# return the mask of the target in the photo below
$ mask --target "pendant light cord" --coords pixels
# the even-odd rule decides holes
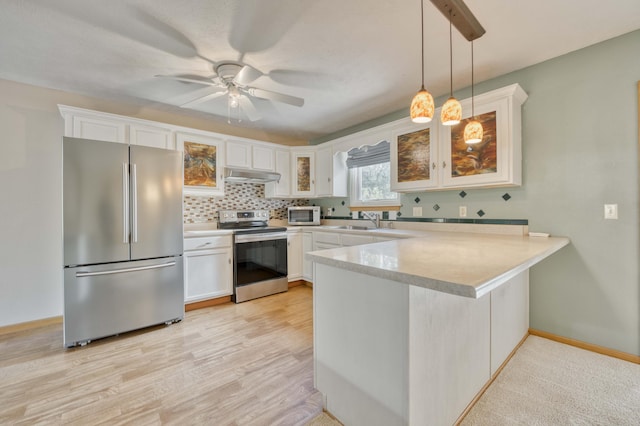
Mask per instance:
[[[471,41],[471,50],[472,70],[472,84],[471,88],[472,100],[472,117],[475,117],[474,108],[474,56],[473,41]]]
[[[452,77],[452,12],[450,8],[449,13],[449,17],[450,29],[449,33],[450,43],[450,97],[453,97],[453,91],[452,86],[453,88]]]
[[[424,19],[423,14],[424,0],[421,0],[421,59],[422,79],[421,90],[425,90],[424,87]]]

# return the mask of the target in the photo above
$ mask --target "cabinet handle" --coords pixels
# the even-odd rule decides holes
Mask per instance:
[[[433,162],[432,165],[432,169],[435,170],[436,168],[437,167],[435,162]]]
[[[228,262],[230,264],[231,264],[231,260],[229,257]]]
[[[443,161],[442,166],[444,168],[446,168],[446,163],[447,162]]]
[[[328,182],[331,182],[331,178],[329,176],[328,178]]]

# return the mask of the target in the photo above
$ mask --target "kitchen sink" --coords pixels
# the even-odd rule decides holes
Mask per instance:
[[[336,229],[355,230],[370,230],[375,228],[370,228],[365,226],[349,225],[345,226],[338,226],[334,228]]]

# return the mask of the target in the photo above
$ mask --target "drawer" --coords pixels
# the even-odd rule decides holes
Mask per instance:
[[[340,238],[340,234],[338,233],[324,232],[314,232],[314,242],[326,243],[338,245],[341,245]]]
[[[205,237],[185,238],[184,241],[184,251],[193,250],[199,250],[212,248],[231,247],[232,245],[232,238],[231,234],[226,236],[209,236]]]

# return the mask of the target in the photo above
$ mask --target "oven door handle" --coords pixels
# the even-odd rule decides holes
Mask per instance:
[[[241,235],[235,235],[235,243],[240,243],[255,242],[287,239],[287,235],[286,232],[270,232],[266,233],[261,233]]]

